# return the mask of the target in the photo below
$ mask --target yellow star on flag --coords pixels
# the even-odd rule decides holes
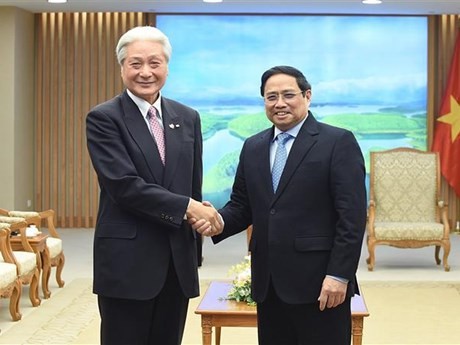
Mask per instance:
[[[444,115],[440,117],[436,120],[451,125],[451,135],[452,141],[453,143],[458,136],[460,132],[460,104],[451,94],[450,99],[450,109],[451,109],[450,113]]]

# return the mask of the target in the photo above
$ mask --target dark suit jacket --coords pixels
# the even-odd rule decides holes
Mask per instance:
[[[225,222],[224,232],[213,239],[216,243],[254,224],[250,246],[252,265],[252,294],[257,303],[265,300],[270,276],[278,296],[284,301],[293,304],[317,302],[323,280],[327,274],[349,279],[348,296],[352,296],[357,290],[355,275],[360,255],[366,220],[365,168],[361,151],[352,133],[346,130],[319,123],[310,112],[291,148],[277,192],[273,194],[269,157],[270,144],[275,129],[268,129],[247,139],[243,146],[231,196],[231,201],[220,211]]]
[[[94,241],[94,293],[110,297],[144,300],[154,298],[163,286],[171,259],[172,260],[185,296],[194,297],[199,294],[195,233],[183,219],[190,197],[201,201],[202,171],[202,140],[199,114],[194,110],[170,99],[162,98],[162,109],[165,132],[166,166],[162,165],[155,142],[138,108],[126,92],[92,109],[86,119],[88,150],[100,184],[100,202]]]

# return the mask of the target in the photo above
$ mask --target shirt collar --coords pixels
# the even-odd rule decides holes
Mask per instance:
[[[308,116],[308,113],[303,120],[293,127],[286,131],[284,131],[286,133],[290,134],[295,139],[297,136],[301,128],[305,121]],[[274,133],[272,140],[273,143],[274,141],[278,135],[278,134],[283,133],[283,132],[275,126]]]
[[[162,96],[160,91],[159,96],[156,101],[152,104],[151,104],[143,99],[135,95],[128,89],[127,90],[128,95],[138,107],[140,111],[144,118],[146,118],[149,110],[152,105],[156,108],[157,112],[159,118],[162,119],[161,100]]]

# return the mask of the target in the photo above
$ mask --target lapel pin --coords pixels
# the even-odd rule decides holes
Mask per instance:
[[[175,128],[174,125],[174,124],[169,124],[169,126],[172,130],[173,129]]]
[[[175,127],[178,128],[181,126],[178,124],[176,124]]]

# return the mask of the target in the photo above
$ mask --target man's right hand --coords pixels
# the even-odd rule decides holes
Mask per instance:
[[[192,199],[191,200],[188,207],[186,213],[188,221],[192,226],[192,228],[201,234],[205,236],[213,236],[221,233],[223,229],[220,216],[216,210],[209,202],[204,202],[202,203]]]

